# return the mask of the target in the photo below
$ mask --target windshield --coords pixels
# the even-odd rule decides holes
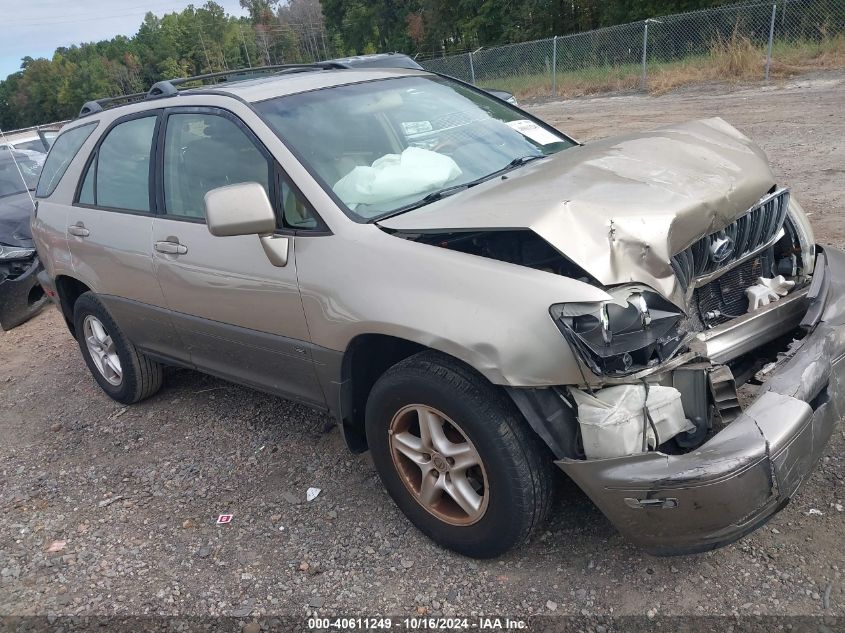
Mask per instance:
[[[256,105],[279,136],[321,182],[339,198],[351,216],[359,220],[372,220],[436,200],[437,192],[454,191],[507,169],[515,168],[532,158],[539,158],[571,147],[574,143],[562,134],[531,119],[524,113],[497,100],[455,82],[440,77],[412,76],[340,86],[273,99]]]
[[[17,167],[8,150],[0,150],[0,198],[25,192],[29,189],[35,188],[40,170],[40,164],[36,161],[27,157],[16,156]]]

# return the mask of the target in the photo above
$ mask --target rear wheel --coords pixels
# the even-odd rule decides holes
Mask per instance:
[[[366,422],[367,438],[377,470],[393,500],[418,528],[441,545],[472,557],[494,557],[525,540],[546,516],[550,503],[553,479],[550,454],[530,430],[505,395],[472,370],[450,358],[434,352],[424,352],[404,360],[387,371],[374,386],[367,403]]]
[[[132,404],[152,395],[160,389],[163,375],[162,366],[139,352],[125,336],[100,300],[92,292],[86,292],[79,297],[74,305],[74,325],[79,346],[86,363],[94,378],[103,390],[115,400],[124,404]]]

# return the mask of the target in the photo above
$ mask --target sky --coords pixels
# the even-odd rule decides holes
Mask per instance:
[[[168,12],[180,11],[189,5],[202,6],[206,0],[169,0],[95,0],[0,0],[0,80],[20,69],[21,59],[26,56],[50,58],[57,47],[112,38],[116,35],[132,36],[136,33],[146,12],[150,11],[160,16]],[[215,0],[227,13],[237,16],[247,15],[237,0]]]

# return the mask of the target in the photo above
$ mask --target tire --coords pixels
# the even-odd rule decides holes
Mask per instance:
[[[162,385],[163,371],[162,366],[139,352],[123,333],[101,301],[90,291],[81,295],[74,304],[74,322],[76,337],[84,359],[92,375],[101,388],[113,399],[123,404],[133,404],[156,393]],[[95,340],[91,344],[110,359],[95,361],[95,353],[87,341],[93,336]],[[103,345],[98,338],[100,333],[98,323],[110,344]]]
[[[367,438],[376,468],[390,496],[413,524],[437,543],[468,557],[493,558],[524,542],[547,516],[553,492],[553,460],[550,452],[527,426],[508,397],[469,367],[440,353],[425,351],[408,358],[393,366],[377,380],[368,398],[365,421]],[[480,464],[466,468],[476,457]]]

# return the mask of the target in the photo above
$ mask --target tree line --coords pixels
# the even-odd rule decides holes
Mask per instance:
[[[57,48],[51,59],[22,56],[21,69],[0,82],[0,129],[12,129],[75,117],[85,100],[144,91],[158,80],[259,65],[300,62],[381,51],[404,51],[421,59],[477,48],[571,33],[668,14],[726,4],[726,0],[482,0],[321,0],[239,0],[248,15],[243,17],[228,16],[221,6],[211,0],[198,8],[194,6],[158,17],[148,12],[134,37],[117,36],[109,40]]]
[[[584,31],[653,17],[729,4],[730,0],[400,0],[321,0],[326,23],[330,32],[337,35],[348,49],[360,52],[371,52],[389,50],[410,51],[424,58],[472,50],[482,47],[521,42]]]

